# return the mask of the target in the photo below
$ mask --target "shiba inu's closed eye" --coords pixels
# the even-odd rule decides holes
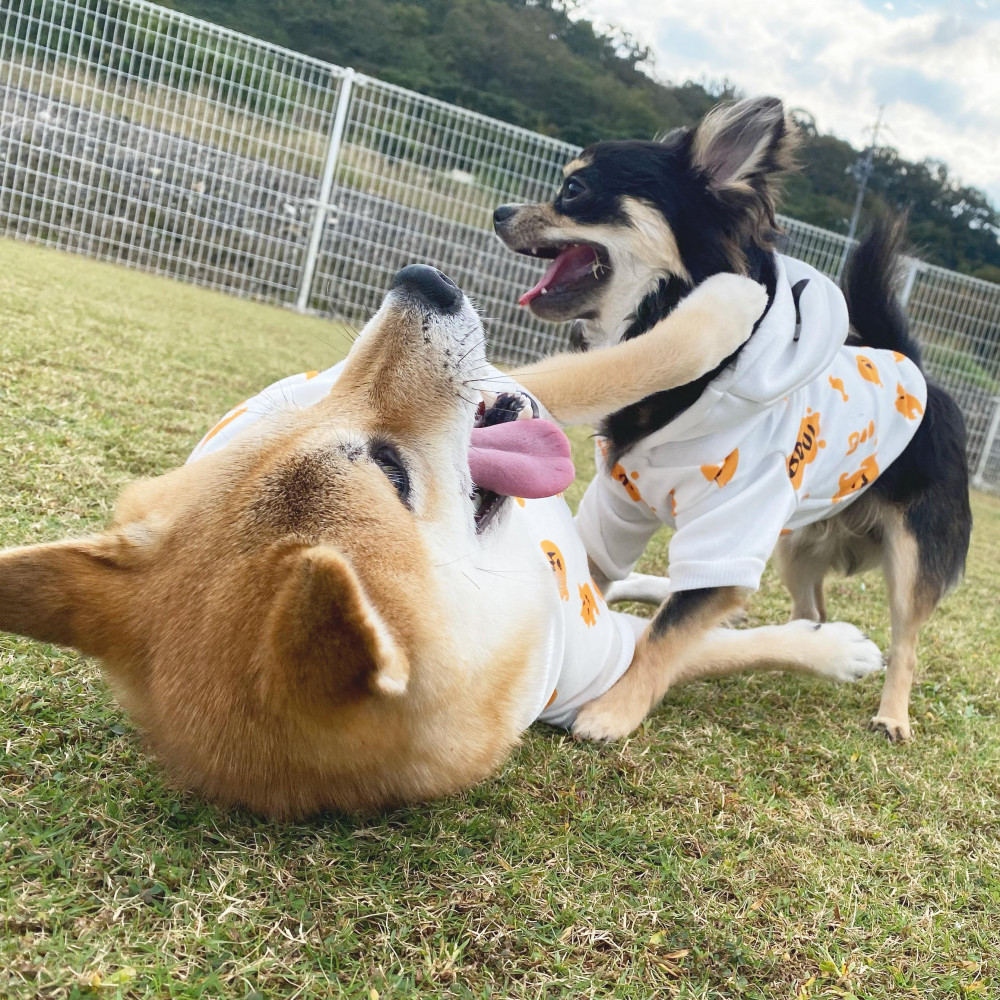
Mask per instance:
[[[374,442],[371,447],[371,456],[373,460],[396,490],[403,504],[409,507],[410,483],[410,478],[405,465],[395,447],[387,442]]]

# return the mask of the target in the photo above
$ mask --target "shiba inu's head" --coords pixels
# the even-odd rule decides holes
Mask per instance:
[[[770,247],[775,221],[776,175],[791,166],[797,130],[778,99],[763,98],[717,107],[695,129],[677,128],[658,141],[607,141],[590,146],[564,168],[564,180],[552,203],[502,206],[494,214],[495,231],[509,248],[521,254],[553,260],[541,280],[519,300],[541,318],[556,320],[576,319],[570,338],[579,349],[603,347],[644,330],[673,307],[693,287],[715,272],[730,271],[762,279],[754,257]]]
[[[470,387],[485,362],[481,322],[457,286],[429,267],[402,270],[381,309],[360,335],[331,394],[315,406],[266,417],[217,453],[125,491],[110,531],[90,538],[0,553],[0,629],[72,646],[101,659],[111,684],[177,782],[212,799],[279,816],[303,815],[327,808],[355,809],[429,798],[468,786],[491,772],[518,736],[521,687],[545,628],[540,591],[552,585],[538,556],[519,558],[519,537],[506,537],[508,499],[472,487],[469,437],[482,413],[481,396]],[[480,558],[489,549],[502,550],[521,570],[515,575],[483,571]]]

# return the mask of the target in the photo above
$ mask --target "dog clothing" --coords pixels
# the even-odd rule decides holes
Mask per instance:
[[[634,652],[636,639],[648,623],[643,619],[611,611],[589,573],[587,555],[577,533],[572,514],[561,496],[538,499],[511,498],[508,502],[509,531],[524,532],[531,541],[537,570],[552,584],[545,591],[548,628],[545,655],[539,672],[529,681],[520,722],[524,729],[536,720],[569,729],[581,707],[609,689],[627,669]],[[313,405],[328,395],[344,367],[342,362],[325,371],[288,376],[233,409],[207,433],[188,459],[190,463],[218,451],[270,413]],[[506,382],[510,389],[529,395],[504,374],[494,368],[480,376],[494,386]],[[487,563],[491,553],[487,546],[477,563]]]
[[[577,514],[577,529],[592,560],[612,581],[626,577],[661,523],[676,526],[668,552],[672,591],[735,585],[757,590],[764,568],[780,534],[829,517],[857,498],[899,456],[916,432],[926,405],[926,384],[918,366],[898,352],[847,346],[848,316],[844,297],[833,282],[805,263],[778,255],[775,300],[733,366],[711,382],[697,402],[664,427],[642,440],[607,471],[607,443],[598,439],[598,476],[591,482]]]

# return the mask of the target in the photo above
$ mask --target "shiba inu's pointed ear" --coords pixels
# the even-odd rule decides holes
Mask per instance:
[[[794,167],[794,152],[798,142],[798,129],[778,98],[762,97],[719,106],[707,114],[695,131],[692,146],[692,163],[708,176],[711,188],[719,192],[751,189],[767,201],[772,199],[769,176]]]
[[[12,549],[0,553],[0,630],[18,634],[45,642],[74,647],[90,655],[103,656],[126,642],[129,622],[129,596],[135,584],[132,572],[132,546],[114,534],[86,539]]]
[[[351,567],[334,549],[317,546],[295,554],[271,610],[268,626],[269,641],[285,671],[282,682],[295,684],[297,695],[308,699],[322,698],[340,702],[368,694],[398,696],[406,691],[409,678],[409,663],[405,654],[396,644],[376,608],[371,604]]]

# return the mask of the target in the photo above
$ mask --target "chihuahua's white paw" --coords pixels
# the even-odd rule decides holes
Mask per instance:
[[[719,273],[708,278],[693,291],[686,301],[701,304],[722,316],[731,318],[743,332],[743,340],[748,336],[753,325],[765,311],[767,304],[767,294],[764,286],[746,277],[729,273]]]
[[[887,715],[876,715],[870,721],[868,729],[884,736],[891,742],[904,742],[910,740],[912,736],[911,727],[905,710],[899,718]]]
[[[809,643],[808,660],[812,672],[819,676],[838,682],[853,682],[884,669],[882,654],[877,645],[871,641],[856,626],[843,622],[836,622],[820,624],[809,620],[796,620],[784,627],[802,632],[804,642]]]
[[[624,580],[610,582],[602,591],[607,602],[628,601],[658,605],[662,604],[671,593],[670,578],[632,572]]]

